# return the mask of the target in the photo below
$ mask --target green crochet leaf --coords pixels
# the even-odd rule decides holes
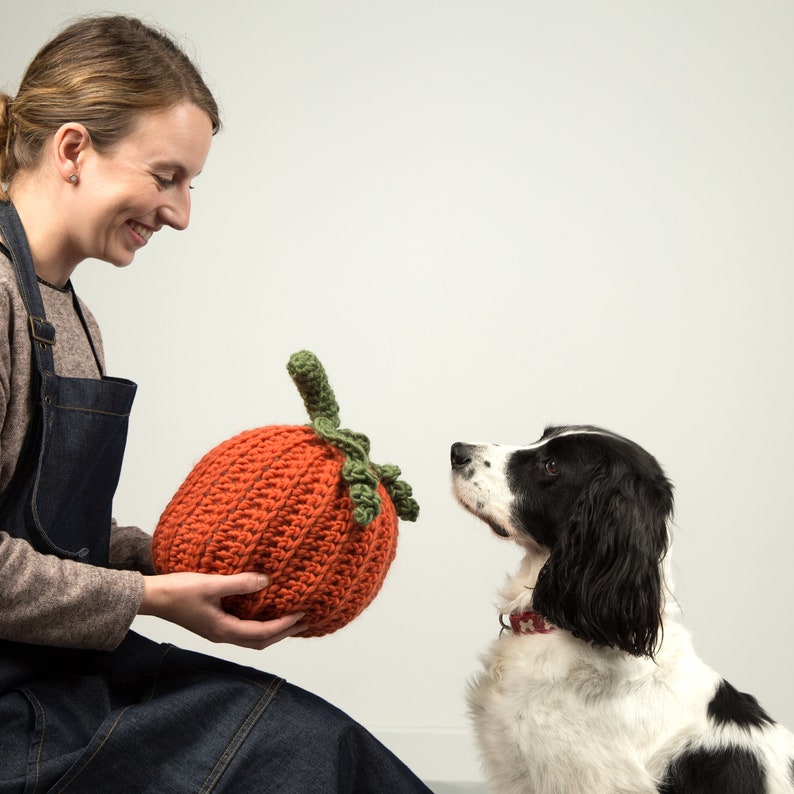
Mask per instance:
[[[381,499],[376,489],[381,481],[392,500],[399,518],[409,521],[416,521],[419,513],[419,505],[412,497],[412,487],[399,477],[401,473],[399,467],[390,464],[379,466],[371,463],[369,458],[370,444],[367,436],[348,429],[340,429],[339,407],[323,366],[312,352],[305,350],[293,354],[288,362],[287,369],[303,400],[313,428],[317,435],[340,450],[345,456],[346,460],[341,473],[348,486],[351,499],[354,505],[354,520],[364,527],[381,514]]]

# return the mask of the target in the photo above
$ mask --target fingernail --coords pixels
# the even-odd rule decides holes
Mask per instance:
[[[270,579],[267,575],[263,574],[258,574],[258,585],[260,589],[267,587],[270,583]]]

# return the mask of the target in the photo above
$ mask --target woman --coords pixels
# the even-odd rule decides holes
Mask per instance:
[[[135,528],[116,526],[109,513],[118,478],[135,384],[105,375],[101,339],[94,319],[74,294],[69,279],[76,266],[89,256],[124,267],[163,225],[183,230],[189,222],[191,182],[201,171],[220,121],[216,103],[194,65],[167,36],[130,17],[88,18],[67,28],[44,47],[29,66],[15,98],[0,96],[0,493],[0,790],[147,791],[427,791],[426,787],[359,725],[325,702],[266,673],[153,643],[128,631],[135,614],[158,615],[210,639],[260,649],[301,631],[300,614],[265,622],[240,620],[221,610],[222,596],[258,591],[267,585],[267,575],[153,574],[149,535]]]

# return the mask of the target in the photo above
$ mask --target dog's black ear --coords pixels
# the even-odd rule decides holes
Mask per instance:
[[[604,463],[579,498],[567,522],[562,526],[548,561],[539,575],[533,597],[533,608],[555,624],[594,644],[615,647],[633,655],[653,657],[661,624],[663,575],[660,567],[668,546],[668,519],[672,511],[672,487],[664,477],[656,478],[624,470],[617,474],[612,465]]]

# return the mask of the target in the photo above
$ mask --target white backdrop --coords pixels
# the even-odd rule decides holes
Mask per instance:
[[[677,487],[675,566],[680,601],[702,656],[741,689],[755,693],[774,717],[794,727],[792,603],[792,462],[794,182],[794,5],[784,1],[564,2],[445,0],[228,2],[140,0],[2,2],[14,34],[2,37],[0,80],[13,95],[24,66],[39,46],[73,14],[108,8],[140,14],[172,30],[197,57],[220,101],[226,125],[195,188],[191,229],[157,235],[122,273],[103,263],[84,263],[74,281],[103,326],[110,372],[141,384],[115,515],[149,529],[193,463],[215,443],[249,426],[307,421],[284,366],[291,352],[307,346],[324,361],[341,405],[343,423],[371,435],[374,460],[400,464],[423,508],[419,523],[403,525],[399,555],[379,599],[355,622],[330,638],[291,640],[259,654],[218,645],[209,651],[276,672],[329,698],[385,738],[426,778],[475,779],[463,695],[479,651],[497,634],[494,593],[518,555],[455,505],[448,486],[448,447],[454,440],[532,441],[552,422],[595,422],[632,437],[657,455]],[[135,626],[152,636],[207,650],[206,644],[153,619]]]

